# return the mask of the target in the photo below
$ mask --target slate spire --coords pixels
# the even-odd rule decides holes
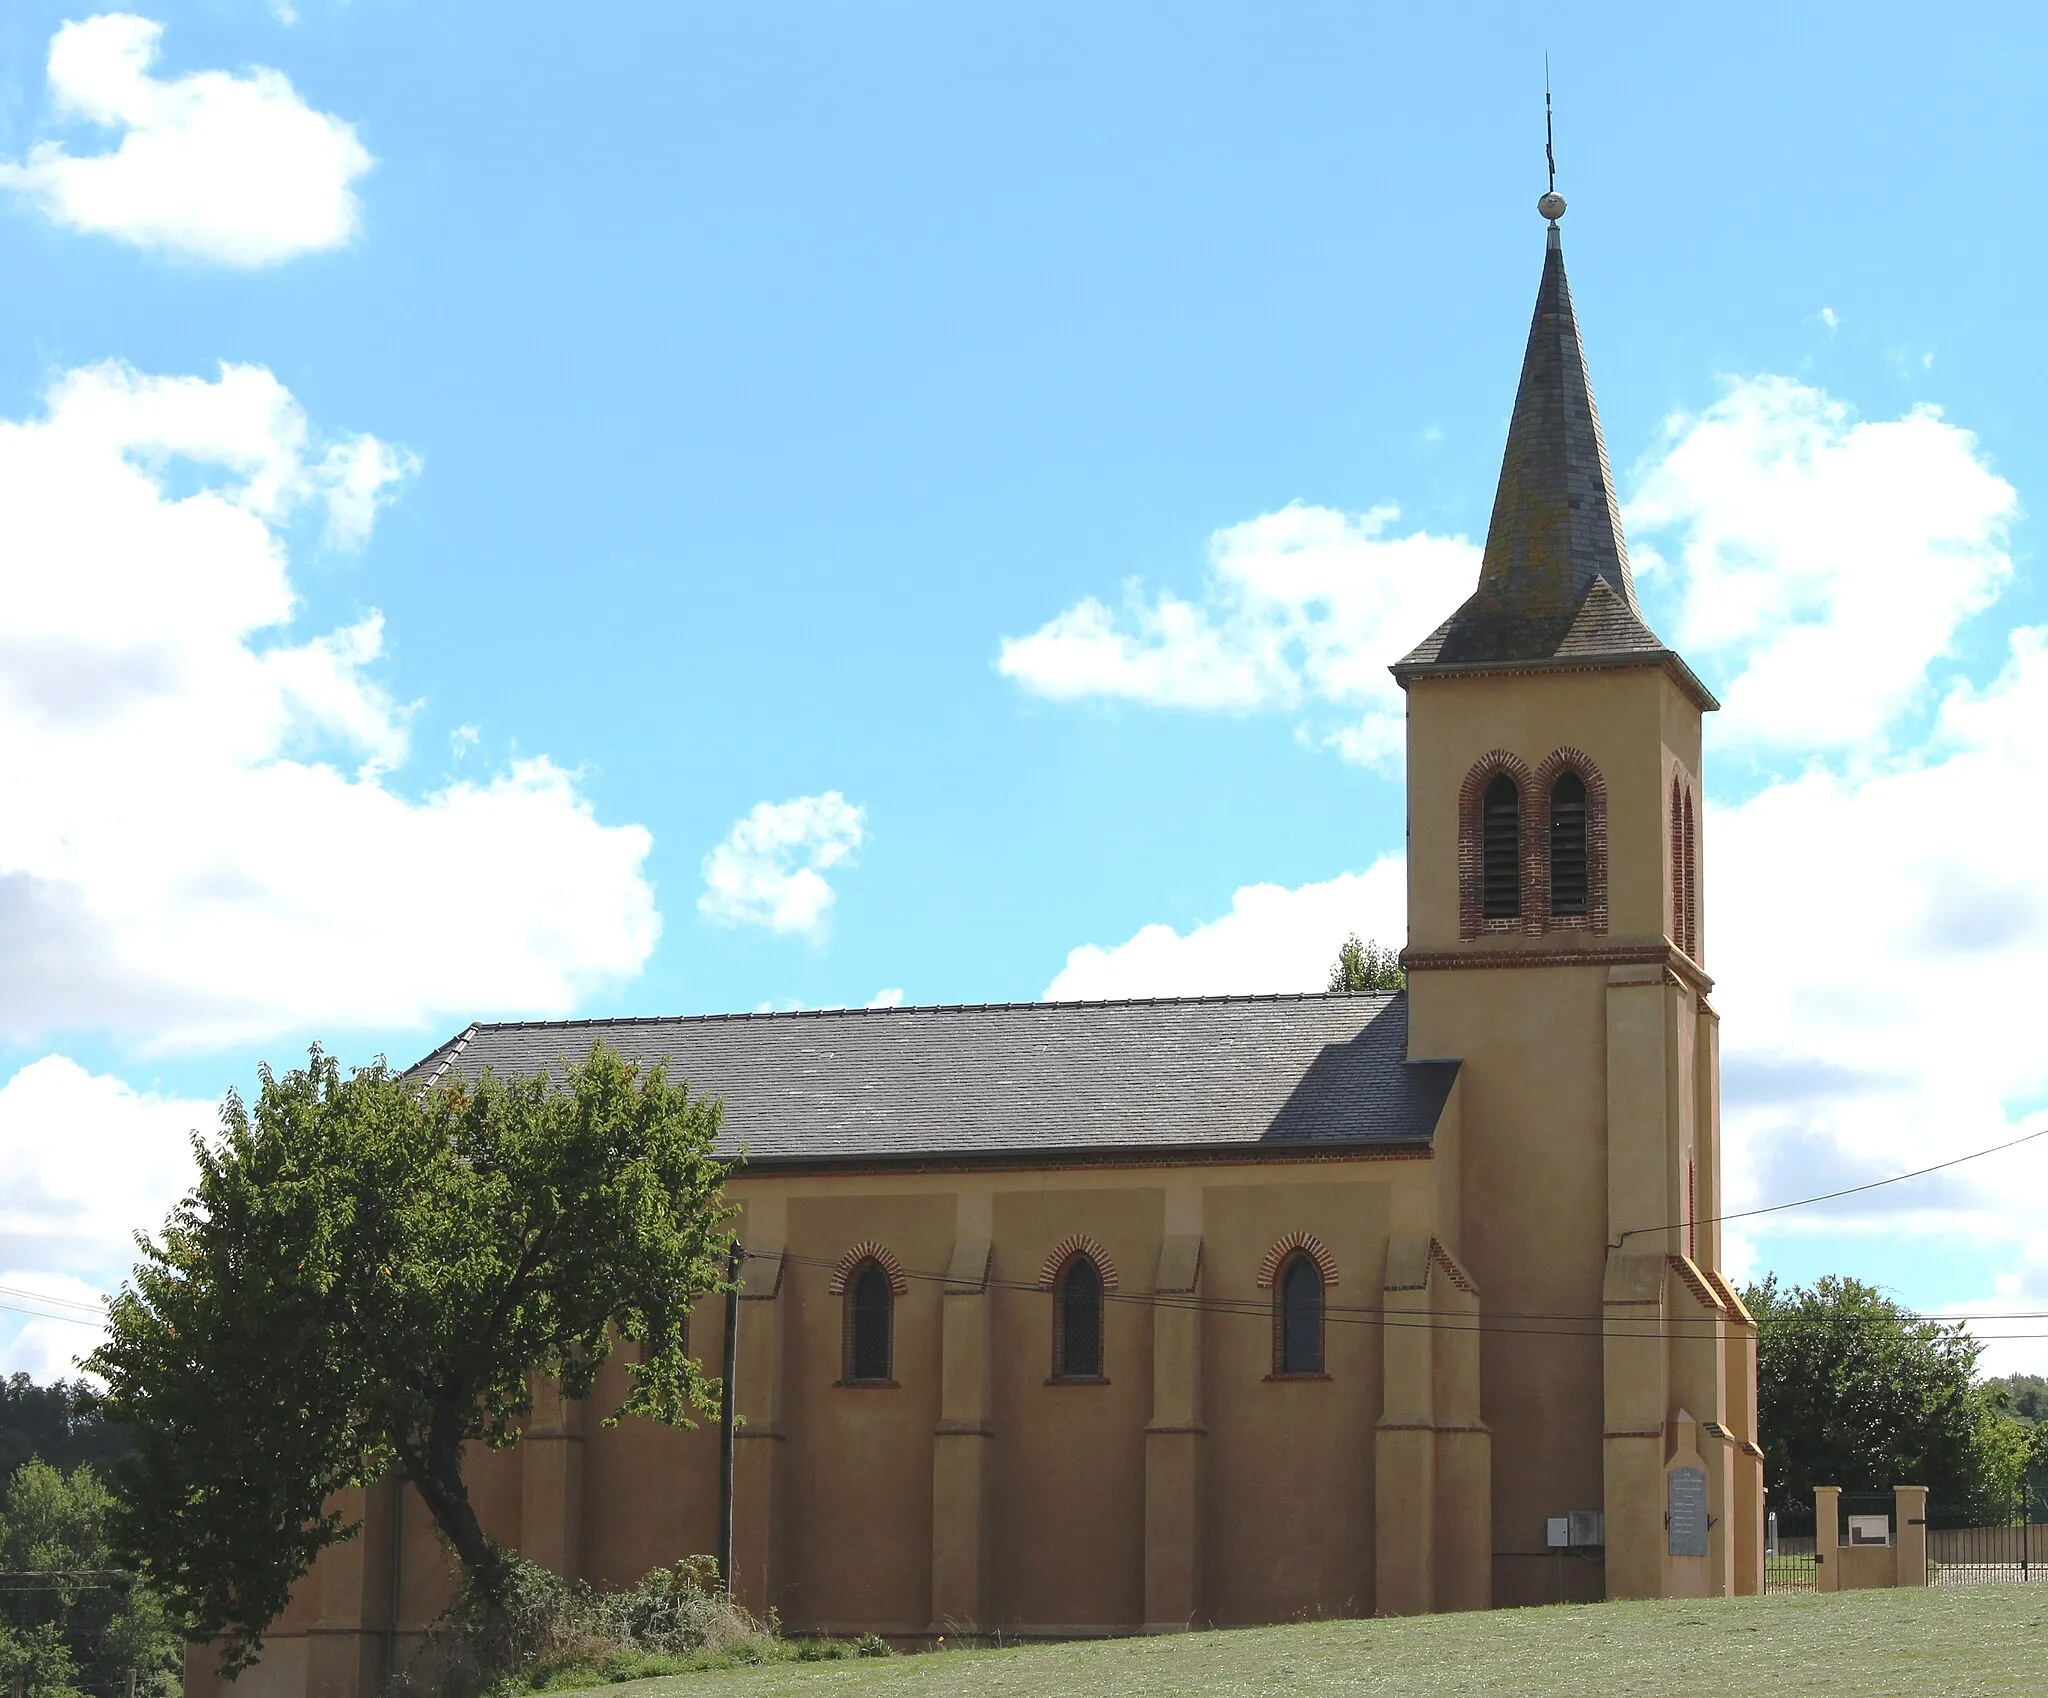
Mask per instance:
[[[1479,588],[1501,612],[1531,626],[1567,625],[1598,578],[1634,609],[1636,602],[1609,463],[1563,260],[1558,224],[1550,223],[1545,258],[1487,537]]]
[[[1398,678],[1429,672],[1504,666],[1671,663],[1705,706],[1713,699],[1645,623],[1637,602],[1609,462],[1565,269],[1558,221],[1565,203],[1553,190],[1539,200],[1539,210],[1549,222],[1543,268],[1475,593],[1448,621],[1392,669]]]

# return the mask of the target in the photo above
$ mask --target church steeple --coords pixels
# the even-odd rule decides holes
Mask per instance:
[[[1450,619],[1392,669],[1398,678],[1436,672],[1552,664],[1671,664],[1703,708],[1716,705],[1695,677],[1646,625],[1637,602],[1609,462],[1562,256],[1559,224],[1565,201],[1553,191],[1540,198],[1539,210],[1549,222],[1543,268],[1476,591]]]

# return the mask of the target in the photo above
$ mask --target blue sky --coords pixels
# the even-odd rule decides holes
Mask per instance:
[[[22,0],[0,16],[0,228],[8,282],[0,371],[0,751],[0,950],[0,1284],[88,1299],[180,1183],[181,1127],[311,1041],[406,1062],[470,1019],[1312,986],[1345,928],[1398,933],[1401,787],[1383,668],[1457,601],[1476,563],[1541,255],[1541,64],[1552,55],[1568,260],[1649,615],[1730,704],[1709,734],[1706,945],[1727,1020],[1731,1186],[1752,1203],[1922,1164],[2048,1126],[2048,1069],[2029,1010],[2048,955],[2035,723],[2048,704],[2032,521],[2048,434],[2039,285],[2043,23],[2035,9],[1675,8],[1257,6],[479,6],[399,0],[204,0],[109,16]],[[2048,1168],[2032,1149],[1746,1237],[1747,1269],[1862,1272],[1925,1306],[2048,1310],[2048,1243],[2030,1205]],[[47,1369],[70,1329],[0,1314],[0,1360]],[[1826,851],[1842,831],[1883,846],[1853,878]],[[2048,1366],[2048,1341],[2014,1340],[1996,1364]]]

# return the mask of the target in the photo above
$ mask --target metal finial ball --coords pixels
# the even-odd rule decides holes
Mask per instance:
[[[1554,222],[1565,213],[1567,204],[1563,196],[1551,191],[1542,195],[1537,202],[1537,209],[1542,217]]]

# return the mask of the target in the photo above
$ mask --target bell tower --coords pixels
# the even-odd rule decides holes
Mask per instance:
[[[1543,268],[1477,586],[1465,603],[1392,669],[1407,697],[1410,1056],[1463,1062],[1462,1248],[1487,1302],[1481,1380],[1493,1447],[1493,1596],[1495,1603],[1756,1592],[1761,1586],[1762,1466],[1755,1430],[1755,1327],[1719,1269],[1720,1170],[1717,1027],[1702,935],[1701,722],[1717,701],[1646,623],[1639,607],[1560,244],[1561,195],[1538,202],[1548,226]],[[1563,1555],[1552,1544],[1553,1518],[1602,1511]]]

